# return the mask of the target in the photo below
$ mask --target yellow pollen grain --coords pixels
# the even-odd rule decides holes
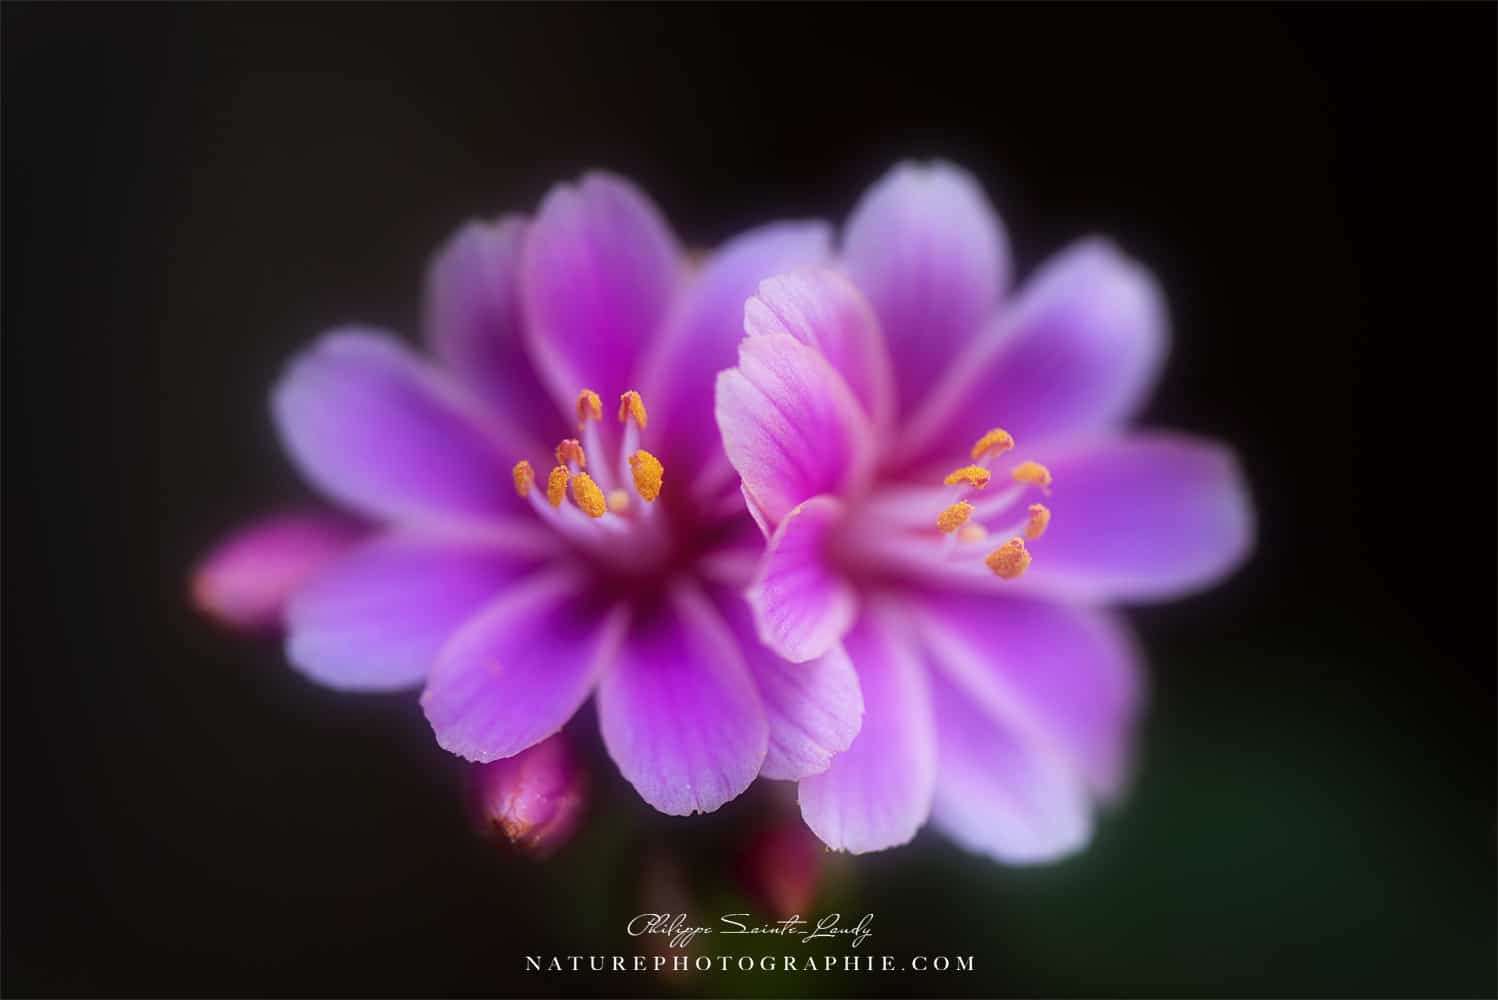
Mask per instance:
[[[529,490],[534,481],[534,473],[529,461],[521,460],[514,465],[512,473],[515,489],[518,496],[524,499],[528,494]]]
[[[586,456],[579,441],[575,439],[565,439],[556,446],[555,457],[558,464],[563,465],[574,463],[581,469],[586,467]]]
[[[633,390],[621,394],[618,418],[621,423],[630,418],[634,419],[641,431],[646,427],[647,419],[647,414],[640,394]]]
[[[549,475],[546,490],[546,496],[548,504],[555,508],[560,507],[565,495],[566,488],[570,477],[568,469],[561,464],[552,469]]]
[[[1008,432],[1000,428],[994,428],[986,433],[972,446],[971,456],[975,461],[986,456],[991,457],[999,455],[1012,449],[1014,445],[1014,440]]]
[[[1012,470],[1012,478],[1017,482],[1039,487],[1048,493],[1052,482],[1052,476],[1048,469],[1044,466],[1032,461],[1024,461]]]
[[[1033,504],[1028,507],[1029,518],[1025,530],[1025,538],[1032,541],[1039,538],[1045,533],[1051,518],[1051,511],[1042,504]]]
[[[1021,538],[1014,537],[985,557],[985,565],[999,578],[1007,580],[1015,579],[1024,573],[1030,564],[1031,558]]]
[[[595,518],[602,517],[607,508],[605,497],[602,491],[587,473],[580,472],[571,478],[572,496],[577,505],[589,516]]]
[[[974,522],[963,525],[958,534],[958,539],[965,543],[974,543],[984,540],[988,534],[987,529],[981,524]]]
[[[967,522],[974,508],[971,504],[965,501],[959,501],[944,509],[938,516],[936,520],[936,526],[942,533],[949,534],[957,530]]]
[[[613,513],[618,514],[622,513],[628,509],[629,503],[629,494],[623,489],[616,488],[608,493],[607,498],[608,510]]]
[[[637,492],[646,502],[653,502],[660,494],[663,482],[663,465],[656,457],[644,450],[638,450],[628,458]]]
[[[976,465],[970,465],[955,470],[947,475],[944,480],[944,485],[949,486],[964,484],[976,489],[982,489],[988,484],[991,478],[991,474],[988,470]]]
[[[585,426],[589,419],[601,421],[601,399],[596,392],[584,388],[577,397],[576,408],[579,426]]]

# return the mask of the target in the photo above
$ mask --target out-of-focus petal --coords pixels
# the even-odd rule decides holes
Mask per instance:
[[[635,623],[615,665],[600,681],[597,700],[601,731],[610,756],[643,799],[662,812],[674,815],[712,812],[744,791],[759,772],[768,748],[765,712],[750,677],[739,643],[705,595],[693,589],[677,589],[660,610]]]
[[[273,391],[272,411],[284,446],[307,479],[331,499],[372,518],[398,521],[447,516],[487,517],[508,509],[515,501],[508,454],[513,454],[503,432],[479,403],[448,376],[421,361],[391,336],[350,328],[325,335],[293,361]]]
[[[719,446],[716,426],[707,418],[713,411],[713,386],[716,373],[735,364],[737,345],[744,335],[745,304],[764,278],[828,259],[831,248],[831,228],[822,222],[781,222],[762,226],[737,236],[715,251],[691,280],[673,308],[664,335],[645,366],[641,387],[650,409],[652,427],[662,429],[651,435],[669,466],[697,470]]]
[[[745,332],[751,336],[787,334],[817,349],[842,376],[870,416],[877,431],[887,432],[893,419],[895,398],[894,377],[889,356],[872,307],[848,278],[829,268],[814,268],[773,277],[759,284],[757,294],[743,306]]]
[[[1168,318],[1162,291],[1152,275],[1105,240],[1089,239],[1064,250],[1044,265],[952,368],[911,423],[904,450],[949,453],[964,449],[976,436],[994,425],[1007,429],[1022,446],[1105,426],[1127,419],[1145,401],[1162,368],[1168,346]]]
[[[936,775],[936,749],[928,680],[907,635],[886,608],[864,614],[844,643],[858,674],[865,710],[861,729],[848,750],[835,756],[826,771],[801,780],[798,793],[803,817],[816,836],[833,849],[860,853],[893,847],[908,842],[925,821],[930,810]]]
[[[442,748],[479,763],[512,756],[558,731],[582,704],[618,649],[628,619],[624,609],[600,607],[585,596],[585,582],[564,570],[528,580],[485,608],[443,647],[420,702]]]
[[[443,644],[476,613],[539,562],[541,555],[531,546],[491,539],[451,538],[402,533],[374,538],[327,565],[294,595],[286,608],[287,654],[292,664],[322,685],[348,690],[389,690],[414,685],[427,676]]]
[[[542,445],[556,440],[569,425],[542,384],[526,352],[522,330],[519,275],[526,220],[511,214],[492,223],[472,221],[459,228],[431,259],[426,276],[424,336],[434,354],[452,374],[487,402],[496,412]]]
[[[875,307],[893,358],[901,411],[909,413],[995,310],[1008,280],[1009,258],[1007,239],[995,210],[974,178],[961,168],[939,162],[931,164],[904,163],[895,167],[866,192],[850,217],[844,235],[842,251],[849,274]]]
[[[664,320],[683,273],[679,247],[658,210],[642,192],[626,180],[605,172],[587,173],[578,185],[558,185],[547,194],[525,241],[521,282],[526,317],[525,332],[533,360],[558,403],[570,411],[581,388],[593,389],[608,400],[635,386],[638,364]]]
[[[740,345],[738,367],[718,374],[715,412],[726,454],[771,530],[798,504],[822,493],[844,495],[864,489],[869,479],[876,451],[866,416],[844,380],[815,349],[783,334],[744,338]]]
[[[274,515],[251,522],[220,541],[195,568],[191,584],[193,602],[198,609],[227,627],[250,630],[279,627],[287,599],[307,578],[358,541],[369,529],[358,521],[332,513],[293,512]]]
[[[756,576],[746,592],[761,640],[783,658],[798,664],[823,655],[845,635],[857,617],[858,599],[852,585],[826,558],[830,538],[844,517],[845,505],[833,496],[818,496],[793,508],[772,535]]]
[[[559,732],[515,756],[475,766],[474,784],[481,819],[517,847],[537,857],[547,857],[566,843],[577,829],[586,807],[588,794],[587,773],[563,734]]]

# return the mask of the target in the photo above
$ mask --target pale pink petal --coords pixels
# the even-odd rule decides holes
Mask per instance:
[[[845,635],[857,616],[859,600],[849,580],[828,560],[828,547],[845,514],[845,505],[834,497],[818,496],[793,508],[772,535],[757,575],[746,592],[761,639],[783,658],[799,664],[823,655]]]

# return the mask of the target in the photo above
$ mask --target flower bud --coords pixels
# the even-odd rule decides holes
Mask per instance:
[[[785,919],[798,914],[804,916],[815,897],[826,851],[814,835],[799,821],[778,821],[757,830],[740,856],[740,877],[746,889],[757,902],[778,919]]]
[[[548,856],[568,841],[577,829],[587,803],[587,775],[563,735],[559,733],[517,755],[475,767],[476,792],[482,821],[521,849],[538,857]]]

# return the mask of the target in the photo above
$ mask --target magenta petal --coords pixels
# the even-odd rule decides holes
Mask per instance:
[[[556,400],[570,412],[581,389],[590,388],[609,400],[635,387],[639,360],[662,325],[682,273],[679,247],[658,210],[642,192],[623,178],[595,171],[584,176],[578,185],[557,185],[545,198],[526,240],[521,277],[527,320],[526,334],[532,357]]]
[[[280,625],[287,598],[311,575],[352,546],[369,530],[357,521],[335,514],[298,512],[273,515],[249,523],[218,543],[196,568],[192,578],[192,598],[197,608],[225,625],[242,629],[262,629]]]
[[[826,771],[801,780],[798,793],[803,818],[815,834],[832,849],[860,853],[893,847],[908,842],[928,817],[936,776],[936,748],[927,676],[900,624],[883,610],[877,614],[865,613],[846,640],[845,647],[857,671],[865,708],[862,727],[848,750],[835,756]]]
[[[887,429],[893,420],[895,397],[894,377],[887,349],[871,306],[848,279],[830,268],[807,269],[770,278],[758,285],[758,293],[743,306],[745,332],[752,336],[783,333],[816,348],[842,376],[879,429]]]
[[[526,223],[521,216],[504,216],[495,223],[473,222],[464,225],[437,251],[428,267],[425,297],[425,337],[432,350],[450,372],[506,419],[517,423],[539,445],[555,441],[569,425],[537,377],[523,342],[519,274]]]
[[[825,260],[830,254],[830,228],[821,222],[783,222],[763,226],[737,236],[715,251],[683,291],[672,311],[659,348],[652,352],[639,386],[648,405],[653,427],[666,428],[658,437],[667,466],[697,470],[718,447],[717,427],[704,417],[712,412],[715,373],[735,364],[737,343],[743,338],[745,303],[765,277]]]
[[[758,774],[768,749],[765,712],[750,677],[740,644],[706,596],[695,590],[677,590],[664,608],[634,625],[615,666],[600,681],[597,701],[602,735],[610,756],[643,799],[662,812],[673,815],[711,812],[742,793]]]
[[[392,534],[370,540],[329,565],[296,593],[286,609],[287,651],[291,663],[318,682],[334,688],[354,690],[386,690],[414,685],[427,676],[443,644],[464,624],[540,560],[533,550],[471,540]]]
[[[480,763],[515,755],[559,730],[585,701],[601,671],[607,667],[616,652],[627,621],[624,609],[600,609],[579,595],[585,591],[585,581],[562,571],[528,579],[485,608],[443,647],[420,702],[441,746],[447,751]]]
[[[325,335],[293,361],[273,391],[272,410],[284,446],[308,480],[336,502],[377,519],[406,520],[445,515],[490,516],[513,507],[515,503],[508,446],[482,406],[445,375],[419,359],[392,337],[358,329],[344,329]]]
[[[1084,775],[1094,792],[1105,797],[1117,794],[1128,775],[1133,729],[1142,701],[1142,683],[1137,651],[1124,625],[1106,613],[1041,601],[982,594],[943,592],[920,597],[916,619],[933,664],[966,691],[969,699],[988,708],[998,724],[1022,725],[1043,738]]]
[[[718,374],[715,410],[725,452],[764,521],[772,529],[794,506],[819,494],[844,494],[864,489],[871,475],[875,449],[867,418],[845,381],[816,350],[783,333],[746,338],[740,343],[738,367]]]
[[[797,664],[823,655],[846,634],[857,616],[858,598],[850,583],[825,558],[830,537],[844,519],[845,505],[834,497],[820,496],[794,507],[772,535],[759,570],[746,592],[761,639],[782,657]]]
[[[909,447],[921,444],[944,455],[965,448],[975,436],[994,425],[1013,433],[1021,448],[1055,437],[1108,426],[1129,417],[1145,400],[1161,370],[1168,346],[1168,319],[1161,289],[1150,273],[1102,239],[1080,242],[1053,257],[1023,288],[931,396],[925,408],[912,420]]]
[[[930,679],[937,722],[939,770],[931,821],[961,845],[1004,862],[1020,864],[1050,861],[1081,849],[1091,835],[1090,807],[1081,774],[1015,729],[999,723],[950,680],[938,674]]]
[[[1254,516],[1248,489],[1234,454],[1222,444],[1179,434],[1155,432],[1081,443],[1065,452],[1043,456],[1056,482],[1045,503],[1053,512],[1046,535],[1030,545],[1034,560],[1025,576],[1009,583],[1021,589],[1089,601],[1171,599],[1210,585],[1234,570],[1253,548]]]
[[[875,307],[893,358],[902,412],[909,412],[994,311],[1008,279],[1008,245],[1000,220],[975,178],[959,168],[940,162],[927,165],[907,163],[896,166],[863,195],[844,232],[843,253],[849,274]]]

